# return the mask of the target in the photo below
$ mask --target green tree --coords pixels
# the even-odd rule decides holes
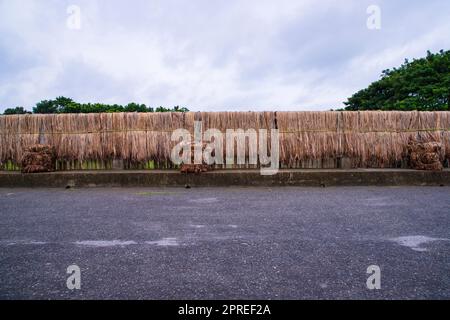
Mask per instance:
[[[156,108],[155,112],[168,112],[171,111],[167,108],[160,106]]]
[[[415,59],[411,62],[407,60],[398,68],[390,69],[382,71],[381,79],[373,83],[367,88],[356,93],[345,102],[346,110],[402,110],[406,111],[411,110],[431,111],[438,110],[450,110],[450,51],[441,51],[435,54],[428,51],[427,56],[421,59]]]
[[[183,107],[176,106],[171,109],[160,106],[161,107],[156,108],[155,112],[188,112],[189,110],[187,108]]]
[[[4,111],[4,115],[8,115],[23,114],[28,114],[32,113],[26,110],[22,107],[16,107],[14,108],[8,108]]]
[[[36,104],[36,107],[33,108],[33,113],[41,114],[62,113],[104,113],[127,112],[153,112],[155,111],[152,107],[148,107],[144,104],[140,104],[132,102],[124,106],[116,104],[111,105],[98,103],[76,103],[73,99],[60,96],[53,100],[44,100]],[[172,109],[161,107],[157,107],[156,112],[189,112],[187,108],[177,106]]]
[[[70,105],[75,103],[73,100],[73,99],[61,96],[55,99],[54,102],[57,107],[58,113],[66,107],[70,106]]]
[[[145,104],[130,103],[124,107],[125,112],[148,112],[148,110]]]
[[[58,112],[58,108],[54,100],[44,100],[39,102],[38,102],[34,108],[33,109],[33,113],[42,114],[49,114],[56,113]]]

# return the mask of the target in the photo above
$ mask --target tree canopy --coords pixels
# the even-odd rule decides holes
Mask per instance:
[[[98,103],[79,103],[70,98],[60,96],[53,100],[43,100],[37,103],[35,107],[33,107],[33,113],[38,114],[69,113],[102,113],[125,112],[185,112],[189,111],[188,108],[176,106],[172,108],[166,108],[161,106],[155,109],[151,107],[147,107],[145,104],[131,103],[124,105],[113,104],[113,105]],[[15,108],[9,108],[4,111],[4,115],[32,113],[26,110],[22,107],[17,107]]]
[[[435,54],[428,51],[426,58],[416,59],[410,61],[406,60],[399,68],[390,69],[382,71],[381,79],[373,83],[367,88],[356,93],[345,102],[346,110],[402,110],[406,111],[415,110],[423,111],[450,110],[450,51],[442,51]]]
[[[32,113],[26,110],[22,107],[16,107],[14,108],[9,108],[4,111],[4,114],[7,115],[21,114],[25,114]]]

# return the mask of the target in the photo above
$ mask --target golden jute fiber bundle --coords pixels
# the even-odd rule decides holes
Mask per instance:
[[[450,112],[418,112],[380,111],[346,112],[329,111],[327,112],[198,112],[176,113],[132,113],[17,115],[0,116],[0,162],[4,163],[8,161],[20,163],[25,149],[36,144],[44,144],[54,147],[57,160],[82,162],[88,160],[108,161],[114,159],[119,159],[135,163],[144,163],[151,160],[157,163],[169,163],[172,148],[177,142],[171,141],[172,131],[183,128],[194,134],[194,121],[201,121],[203,133],[209,129],[218,129],[225,136],[227,129],[268,130],[268,148],[270,153],[270,130],[279,129],[280,161],[282,167],[299,168],[313,162],[349,158],[353,167],[397,167],[407,157],[407,145],[410,138],[440,143],[446,160],[450,158]]]

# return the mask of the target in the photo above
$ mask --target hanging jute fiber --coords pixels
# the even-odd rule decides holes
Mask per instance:
[[[227,129],[262,130],[279,129],[280,162],[281,168],[301,168],[310,163],[332,163],[336,159],[348,158],[353,168],[387,168],[398,167],[408,156],[407,146],[410,139],[426,142],[436,142],[442,144],[442,151],[446,160],[450,159],[450,112],[434,112],[366,111],[356,112],[328,111],[324,112],[199,112],[177,113],[114,113],[92,114],[4,115],[0,116],[0,165],[10,162],[20,164],[24,153],[28,147],[38,144],[53,146],[58,161],[77,162],[122,160],[127,163],[151,163],[167,165],[171,163],[171,149],[179,142],[171,141],[172,132],[177,129],[184,128],[193,134],[195,121],[201,121],[203,132],[210,128],[219,129],[224,135]],[[267,143],[269,151],[271,146],[269,133]]]

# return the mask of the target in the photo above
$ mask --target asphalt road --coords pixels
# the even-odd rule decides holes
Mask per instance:
[[[371,187],[347,188],[283,188],[139,189],[0,189],[0,299],[414,299],[450,299],[450,188],[446,187]],[[366,288],[367,269],[371,264],[381,267],[381,290],[370,290]],[[81,290],[69,290],[66,285],[67,267],[74,264],[81,268]]]

